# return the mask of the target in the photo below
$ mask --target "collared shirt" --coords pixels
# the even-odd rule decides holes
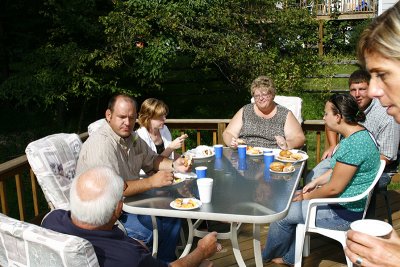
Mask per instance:
[[[392,161],[396,160],[399,143],[400,128],[398,123],[390,116],[386,112],[386,108],[382,107],[377,99],[373,99],[371,103],[368,107],[364,112],[366,115],[366,119],[364,123],[360,123],[372,133],[375,138],[377,142],[380,154],[384,155],[387,159]]]
[[[154,161],[158,156],[136,133],[132,133],[128,138],[122,138],[114,132],[108,123],[106,123],[90,136],[84,143],[81,149],[77,165],[77,175],[92,167],[99,166],[106,166],[111,168],[117,172],[117,174],[125,180],[129,180],[138,179],[140,170],[142,169],[146,172],[153,170],[153,165]]]

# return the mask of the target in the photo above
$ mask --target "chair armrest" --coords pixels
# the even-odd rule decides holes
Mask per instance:
[[[367,195],[365,194],[361,194],[354,197],[344,198],[326,198],[312,199],[309,201],[307,211],[308,215],[306,220],[305,225],[308,225],[308,227],[315,227],[316,213],[317,207],[322,205],[333,204],[347,203],[356,201],[361,199]]]

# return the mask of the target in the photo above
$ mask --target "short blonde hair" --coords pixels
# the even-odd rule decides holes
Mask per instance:
[[[266,76],[260,76],[253,80],[253,81],[250,88],[251,95],[254,96],[254,92],[258,89],[258,90],[273,94],[271,95],[275,95],[276,94],[276,90],[273,80]]]
[[[169,111],[168,106],[161,100],[160,100],[153,98],[147,98],[142,104],[139,113],[138,122],[141,127],[145,127],[148,131],[150,127],[150,123],[151,119],[158,118],[165,115],[165,116],[168,115]]]
[[[359,59],[361,63],[365,66],[365,53],[378,53],[385,57],[400,60],[400,2],[397,2],[396,4],[379,16],[373,20],[371,24],[365,29],[361,35],[358,45],[357,53]]]

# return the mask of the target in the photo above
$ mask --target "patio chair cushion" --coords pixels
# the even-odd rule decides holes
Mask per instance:
[[[82,144],[81,140],[77,134],[69,134],[61,133],[48,136],[30,143],[27,147],[25,151],[30,165],[37,178],[39,184],[51,208],[69,209],[69,192],[71,181],[75,176],[75,173],[77,161]]]
[[[16,220],[0,213],[0,266],[29,266],[33,267],[58,266],[99,266],[99,264],[92,244],[88,241],[82,238],[70,235],[63,234],[28,223]]]

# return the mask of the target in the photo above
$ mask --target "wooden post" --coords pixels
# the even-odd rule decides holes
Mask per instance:
[[[218,144],[222,144],[224,145],[223,137],[223,133],[226,127],[226,126],[225,122],[220,122],[222,123],[218,123],[218,133],[217,142]]]
[[[30,174],[32,189],[32,193],[33,203],[34,213],[35,217],[38,216],[39,212],[38,200],[37,189],[37,182],[34,174],[31,168],[30,170]]]
[[[319,131],[317,131],[316,136],[316,163],[318,164],[321,160],[321,132]]]
[[[323,20],[319,20],[319,39],[318,48],[319,56],[323,56],[324,52],[323,49],[323,36],[324,38],[323,27],[324,22]]]
[[[199,130],[197,130],[197,146],[201,145],[201,134]]]
[[[5,186],[5,182],[1,181],[0,182],[0,197],[1,203],[2,213],[6,215],[8,214],[8,208],[6,200],[6,193]]]
[[[16,186],[17,194],[18,205],[19,209],[20,219],[21,221],[25,221],[25,214],[23,200],[23,188],[21,178],[19,174],[16,174],[15,177]]]
[[[185,142],[183,142],[181,147],[182,153],[183,154],[186,150]],[[182,135],[186,133],[183,131],[180,132],[181,136]]]

